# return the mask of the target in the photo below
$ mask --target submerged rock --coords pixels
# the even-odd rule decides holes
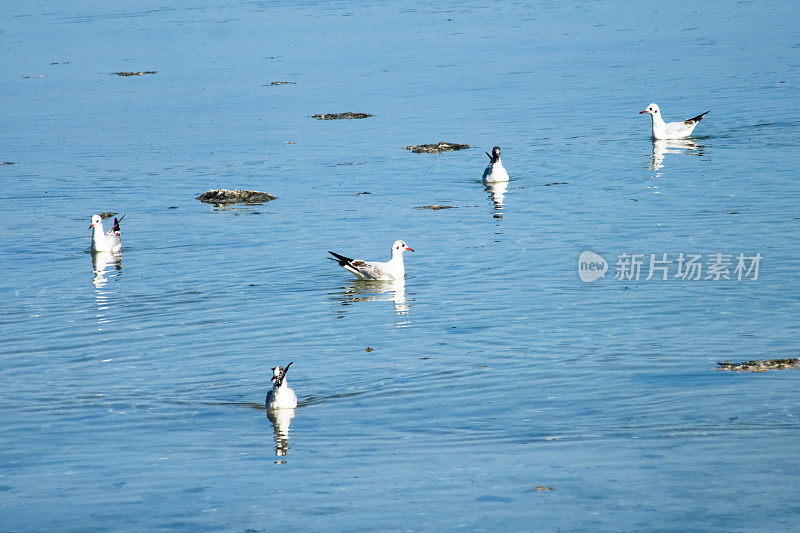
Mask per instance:
[[[110,74],[115,75],[126,77],[131,76],[140,76],[150,74],[155,74],[158,72],[156,71],[141,71],[137,72],[114,72]]]
[[[800,368],[800,358],[791,358],[787,359],[773,359],[755,360],[737,363],[725,362],[717,362],[721,370],[735,371],[760,372],[776,369],[783,369]]]
[[[218,204],[241,203],[262,203],[270,201],[276,198],[276,196],[263,192],[247,190],[233,190],[220,189],[216,190],[209,190],[195,198],[205,203]]]
[[[404,146],[404,149],[408,149],[414,153],[438,153],[446,151],[454,151],[458,150],[469,149],[470,145],[463,144],[444,142],[440,142],[435,144],[428,144]]]
[[[417,206],[413,208],[415,209],[420,210],[422,209],[433,210],[438,210],[456,208],[456,206],[445,205],[435,204],[437,205],[433,205]]]
[[[319,120],[328,120],[351,119],[361,119],[366,118],[374,116],[366,113],[360,113],[347,112],[343,113],[323,114],[316,114],[311,117]]]

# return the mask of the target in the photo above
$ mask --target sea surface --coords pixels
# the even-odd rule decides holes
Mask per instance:
[[[800,525],[800,370],[728,373],[716,363],[800,355],[800,118],[800,4],[794,1],[633,3],[621,1],[523,2],[134,0],[77,2],[7,2],[0,28],[1,134],[0,190],[0,531],[789,531]],[[407,241],[405,283],[364,283],[326,259],[327,250],[367,260],[386,260],[395,239]],[[644,108],[655,101],[669,122],[710,110],[689,141],[652,142]],[[100,211],[122,214],[123,249],[118,256],[89,254],[89,218]],[[272,367],[293,362],[287,380],[301,401],[295,412],[269,418],[263,404]],[[216,188],[261,190],[278,197],[262,205],[213,206],[194,198]],[[512,181],[485,188],[481,175],[496,144]],[[470,150],[415,155],[403,146],[441,141],[467,143]],[[582,282],[577,258],[588,250],[608,269],[600,279]],[[362,120],[317,121],[313,113],[373,113]],[[699,256],[700,278],[679,275],[690,255]]]

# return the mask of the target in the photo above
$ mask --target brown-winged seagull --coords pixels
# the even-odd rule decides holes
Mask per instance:
[[[697,125],[709,111],[681,122],[673,122],[667,123],[662,119],[658,105],[652,102],[647,108],[638,114],[650,114],[652,118],[652,137],[655,139],[676,139],[690,136]]]
[[[413,252],[414,250],[407,246],[405,242],[401,240],[396,240],[392,246],[392,258],[387,262],[371,262],[360,260],[355,260],[339,254],[329,251],[332,256],[330,259],[337,262],[341,266],[355,275],[358,279],[365,280],[400,280],[404,279],[404,273],[403,252],[407,250]]]
[[[499,145],[492,148],[492,154],[486,153],[491,161],[484,171],[482,179],[484,184],[509,181],[509,177],[507,172],[503,166],[500,157],[501,151]]]
[[[289,387],[285,377],[289,367],[294,363],[290,362],[286,367],[278,366],[273,368],[272,387],[268,392],[266,398],[266,407],[268,410],[275,409],[293,409],[297,407],[297,397],[293,390]]]
[[[121,235],[119,223],[120,219],[114,218],[114,223],[112,229],[104,233],[102,218],[98,215],[94,215],[91,220],[91,224],[89,228],[93,230],[91,237],[91,248],[92,252],[119,252],[121,248]]]

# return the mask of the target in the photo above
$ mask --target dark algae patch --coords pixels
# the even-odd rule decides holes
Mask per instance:
[[[413,153],[438,153],[446,151],[456,151],[470,148],[470,146],[466,144],[462,144],[446,142],[441,142],[433,144],[428,144],[404,146],[404,149],[410,150]]]
[[[249,203],[262,203],[270,201],[276,198],[276,196],[263,192],[247,190],[236,190],[219,189],[207,191],[195,198],[205,203],[218,204]]]
[[[319,120],[329,120],[352,119],[362,119],[374,116],[373,115],[365,113],[344,112],[346,113],[320,114],[312,115],[312,118]]]
[[[110,74],[115,75],[126,77],[133,76],[139,76],[151,74],[155,74],[158,72],[156,71],[141,71],[137,72],[114,72]]]
[[[796,358],[789,358],[787,359],[772,359],[754,360],[736,363],[728,362],[718,362],[720,369],[724,370],[740,372],[763,372],[771,370],[790,369],[800,368],[800,359]]]
[[[456,208],[456,206],[445,205],[435,204],[437,205],[432,205],[418,206],[414,207],[414,209],[421,210],[423,209],[428,210],[439,210]]]

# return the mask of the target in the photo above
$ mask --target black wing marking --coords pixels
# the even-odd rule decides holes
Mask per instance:
[[[345,256],[336,253],[331,251],[327,252],[335,257],[327,258],[334,261],[337,261],[340,266],[345,266],[354,262],[354,260]]]
[[[709,110],[695,117],[688,119],[683,122],[686,124],[693,124],[698,122],[702,120],[704,116],[710,112],[710,110]]]
[[[114,233],[120,233],[120,226],[119,224],[122,219],[124,219],[125,214],[123,214],[118,220],[115,216],[114,221],[114,223],[111,231]]]

